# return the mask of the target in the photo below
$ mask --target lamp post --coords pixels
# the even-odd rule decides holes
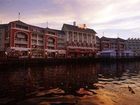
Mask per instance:
[[[5,50],[6,60],[7,58],[7,54],[8,54]]]
[[[31,57],[31,53],[32,52],[28,51],[29,60]]]
[[[45,58],[47,58],[48,54],[49,53],[45,52]]]
[[[55,52],[55,58],[59,57],[58,56],[58,52]]]

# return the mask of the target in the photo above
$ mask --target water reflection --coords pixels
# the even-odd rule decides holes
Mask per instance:
[[[4,70],[0,72],[0,85],[1,83],[0,90],[0,97],[15,97],[17,98],[24,97],[28,94],[38,90],[46,90],[55,88],[59,88],[65,91],[66,94],[75,94],[75,92],[81,88],[94,88],[93,84],[98,82],[99,81],[110,81],[111,78],[111,81],[122,81],[139,75],[140,67],[140,62],[132,62],[130,63],[115,63],[109,64],[105,63],[95,64],[69,65],[53,66],[39,67],[19,68],[10,68],[8,71]]]

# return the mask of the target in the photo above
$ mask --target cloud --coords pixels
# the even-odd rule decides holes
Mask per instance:
[[[131,32],[129,33],[137,34],[139,33],[140,25],[138,24],[140,21],[140,11],[139,13],[140,7],[140,1],[138,0],[127,0],[127,2],[122,0],[70,0],[50,0],[52,1],[46,0],[0,0],[0,15],[0,19],[2,19],[4,23],[14,20],[16,20],[18,16],[17,17],[19,10],[21,13],[21,19],[26,22],[30,24],[37,25],[45,26],[46,22],[49,22],[50,26],[53,27],[61,29],[63,23],[71,23],[75,21],[80,24],[82,23],[86,23],[88,27],[92,28],[96,30],[100,33],[100,32],[105,31],[109,34],[109,33],[114,34],[114,37],[118,32],[123,33],[123,34],[125,38],[129,36],[125,35],[125,34]]]

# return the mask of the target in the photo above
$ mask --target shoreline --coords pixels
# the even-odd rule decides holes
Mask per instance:
[[[130,58],[124,57],[117,57],[119,58],[113,57],[114,58],[108,57],[97,57],[99,58],[95,57],[97,58],[93,57],[84,57],[82,58],[50,58],[46,59],[42,58],[8,58],[0,59],[0,67],[11,66],[19,67],[28,66],[40,66],[55,65],[71,64],[72,64],[93,63],[112,63],[127,62],[131,62],[140,61],[140,57],[128,57]]]

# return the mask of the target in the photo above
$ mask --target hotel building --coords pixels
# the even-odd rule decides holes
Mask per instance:
[[[57,32],[58,38],[57,45],[58,53],[58,57],[66,57],[66,43],[65,38],[66,40],[65,36],[66,38],[64,31],[58,30],[54,30]]]
[[[138,38],[128,38],[126,42],[126,49],[132,51],[134,54],[134,56],[140,56],[140,39]]]
[[[58,30],[47,28],[43,28],[27,24],[19,20],[17,21],[13,21],[7,24],[1,24],[0,27],[0,51],[4,53],[7,57],[18,57],[18,58],[22,57],[39,58],[43,58],[66,57],[76,57],[87,56],[91,56],[95,55],[96,51],[96,32],[92,29],[87,28],[85,24],[81,26],[72,25],[66,24],[63,25],[62,30]]]
[[[5,54],[10,57],[44,57],[46,56],[51,57],[55,56],[57,48],[57,44],[58,36],[56,32],[51,29],[47,28],[43,28],[35,26],[30,25],[25,23],[21,21],[13,21],[8,24],[0,25],[0,41],[1,45],[0,47],[1,51],[5,51]]]
[[[120,56],[124,56],[124,52],[126,49],[126,41],[124,39],[118,38],[113,38],[101,37],[100,41],[101,45],[100,43],[101,47],[100,45],[101,51],[109,52],[114,51],[112,52],[116,54],[113,55]]]
[[[97,35],[96,38],[96,52],[102,51],[101,50],[101,46],[100,39]]]
[[[82,26],[76,26],[76,25],[75,21],[73,25],[65,24],[63,25],[62,29],[65,33],[66,38],[65,36],[66,47],[67,57],[71,57],[92,56],[95,54],[95,50],[96,38],[96,32],[92,29],[87,28],[85,24]]]

